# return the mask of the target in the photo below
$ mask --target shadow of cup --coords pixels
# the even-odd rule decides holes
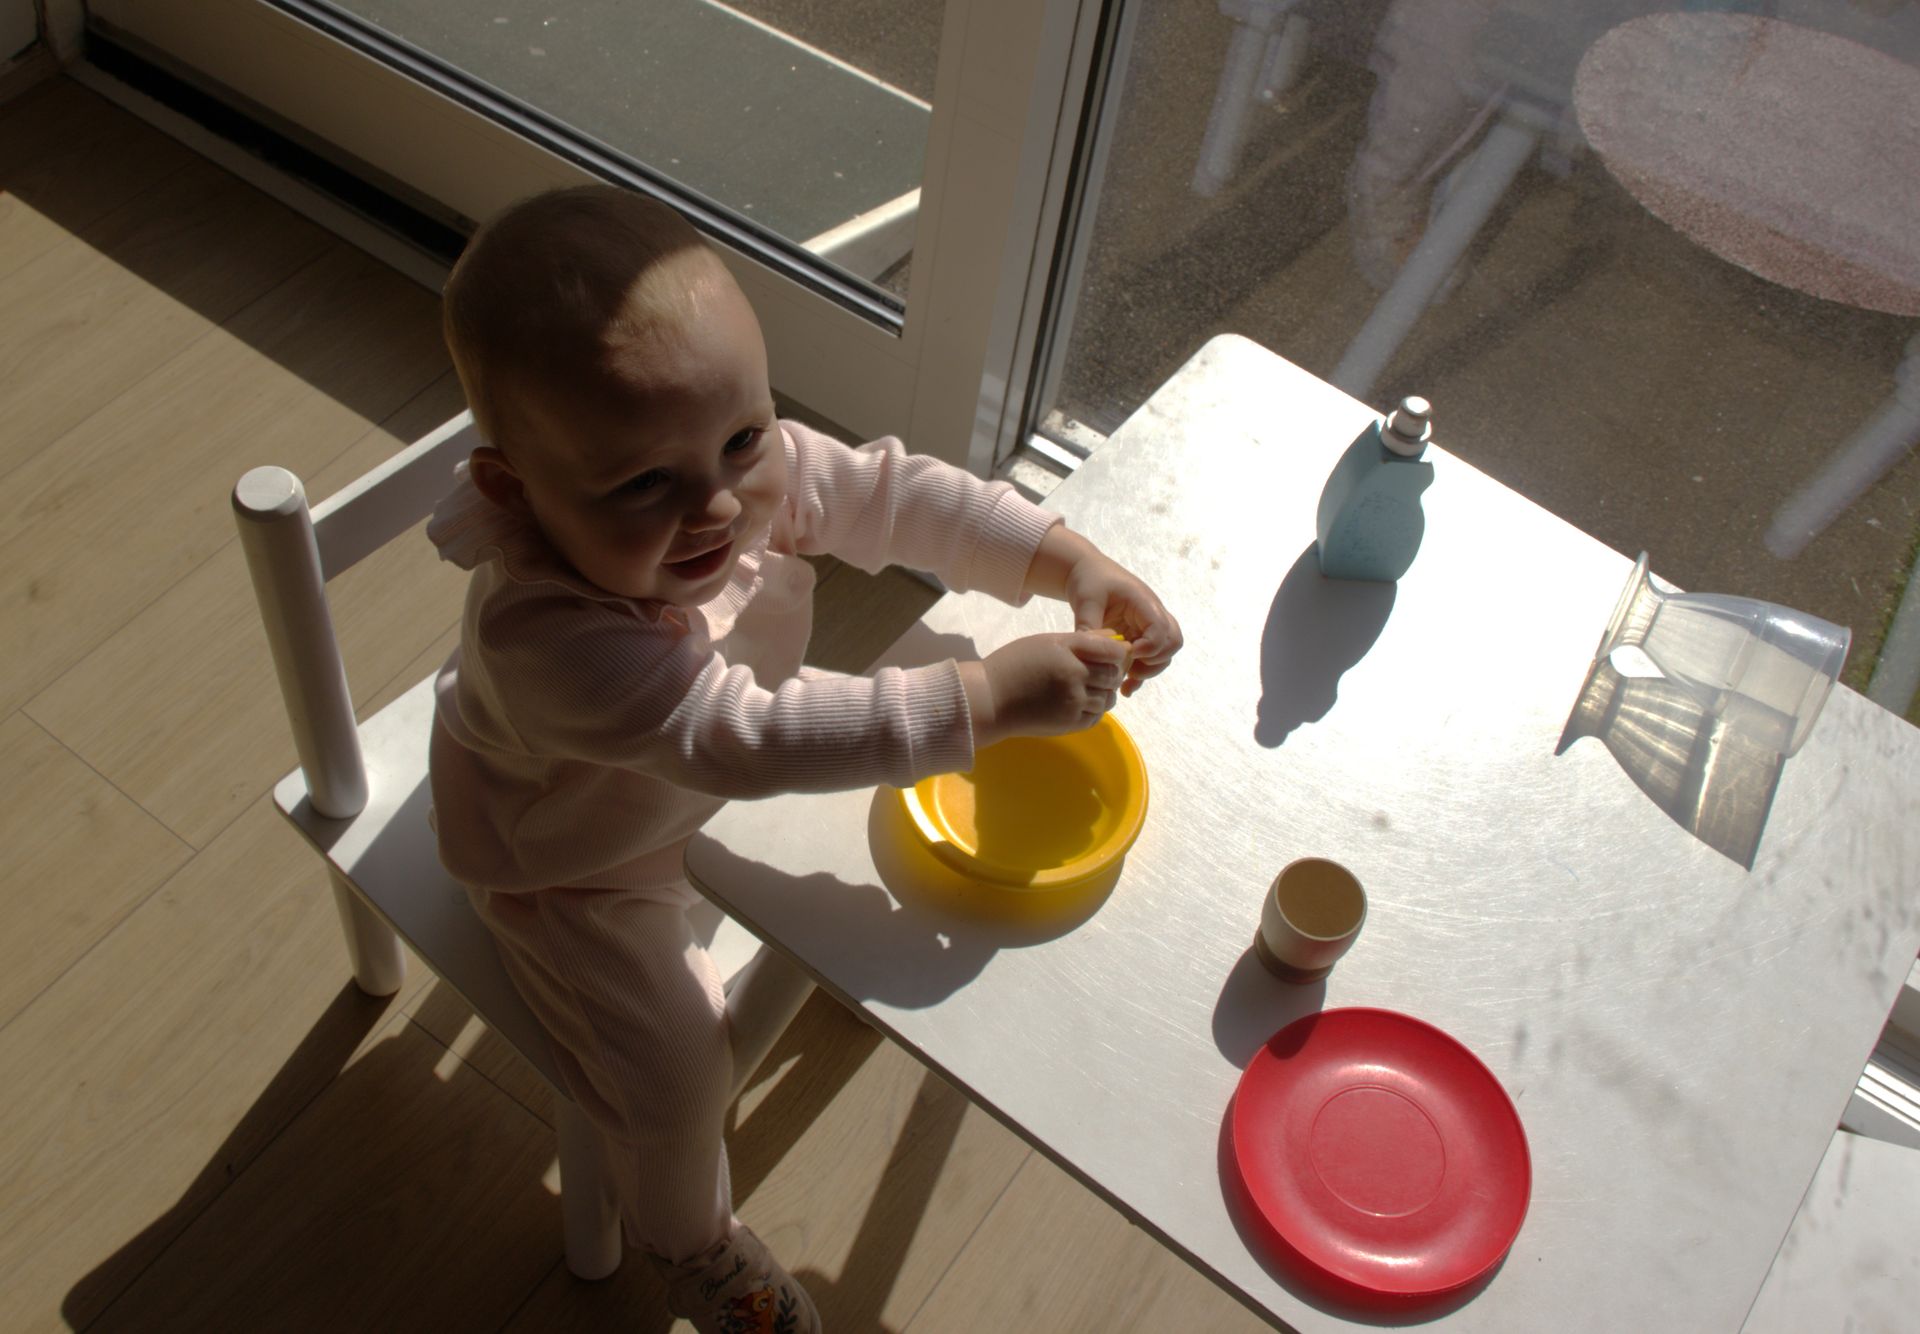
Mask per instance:
[[[1222,987],[1213,1012],[1212,1033],[1217,1048],[1236,1068],[1244,1070],[1254,1054],[1297,1020],[1322,1010],[1327,988],[1324,978],[1299,985],[1287,983],[1274,976],[1260,961],[1251,945],[1238,959]],[[1257,910],[1249,925],[1249,937],[1257,934]]]

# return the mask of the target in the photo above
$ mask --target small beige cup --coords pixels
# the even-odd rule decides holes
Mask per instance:
[[[1358,880],[1343,865],[1321,858],[1304,858],[1286,865],[1275,879],[1264,897],[1260,926],[1254,944],[1257,957],[1272,972],[1289,983],[1308,983],[1324,977],[1355,940],[1366,918],[1367,898]]]

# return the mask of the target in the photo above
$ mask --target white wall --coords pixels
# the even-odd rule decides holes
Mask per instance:
[[[38,20],[33,0],[0,0],[0,64],[4,63],[34,42],[38,32]]]

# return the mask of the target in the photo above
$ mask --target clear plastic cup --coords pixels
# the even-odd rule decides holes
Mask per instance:
[[[1726,715],[1729,695],[1740,696],[1739,717],[1752,739],[1775,747],[1789,757],[1803,745],[1829,694],[1850,647],[1850,629],[1794,609],[1755,599],[1730,595],[1682,593],[1651,578],[1643,552],[1605,635],[1599,652],[1624,676],[1660,675],[1694,693],[1709,712]]]

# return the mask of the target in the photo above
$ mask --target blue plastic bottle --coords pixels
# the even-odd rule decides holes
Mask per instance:
[[[1430,406],[1424,398],[1408,397],[1382,422],[1373,423],[1352,442],[1328,477],[1317,511],[1317,555],[1322,574],[1332,578],[1392,582],[1401,577],[1412,563],[1424,533],[1424,517],[1419,498],[1433,480],[1433,465],[1421,458],[1431,434]]]

